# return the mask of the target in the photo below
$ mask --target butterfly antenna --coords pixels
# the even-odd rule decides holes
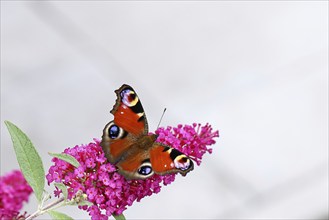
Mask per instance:
[[[158,124],[157,129],[159,128],[161,122],[164,115],[166,111],[166,108],[164,108],[162,115]]]

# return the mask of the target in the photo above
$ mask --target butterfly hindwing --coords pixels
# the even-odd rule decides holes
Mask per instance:
[[[116,163],[124,153],[124,152],[128,150],[133,143],[134,143],[133,139],[134,138],[128,137],[132,135],[130,134],[115,124],[113,120],[107,124],[103,130],[103,134],[101,144],[103,150],[108,160],[112,163]]]
[[[128,179],[145,179],[151,176],[155,173],[161,175],[173,173],[181,173],[184,177],[189,171],[193,170],[194,165],[191,159],[184,154],[177,150],[168,146],[158,143],[154,143],[150,149],[145,149],[144,145],[139,145],[139,143],[135,143],[130,149],[124,157],[124,160],[122,160],[117,163],[118,171]],[[149,143],[155,140],[156,136],[145,136],[143,142],[148,142]]]
[[[118,167],[118,172],[126,177],[126,179],[145,179],[153,175],[154,174],[150,160],[149,149],[152,145],[156,138],[156,137],[157,136],[154,135],[150,136],[144,136],[140,142],[137,142],[130,147],[130,148],[122,158],[124,158],[115,165]]]

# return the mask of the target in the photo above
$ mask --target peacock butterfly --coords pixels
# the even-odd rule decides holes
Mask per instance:
[[[103,130],[101,145],[106,157],[110,163],[115,164],[119,173],[123,175],[126,179],[145,179],[151,176],[155,173],[161,175],[173,173],[180,173],[184,176],[193,169],[194,165],[191,159],[179,151],[171,147],[161,143],[156,142],[157,134],[148,134],[148,125],[144,110],[138,96],[132,87],[124,84],[119,89],[115,90],[117,97],[116,102],[111,112],[114,116],[114,120],[108,123]]]

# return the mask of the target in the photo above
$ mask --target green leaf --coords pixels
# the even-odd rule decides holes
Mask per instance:
[[[51,152],[47,153],[51,156],[52,156],[67,162],[74,166],[74,167],[78,168],[80,165],[80,163],[72,156],[68,154],[64,153],[49,153]]]
[[[45,173],[42,161],[38,153],[33,145],[31,141],[23,131],[22,131],[15,125],[8,121],[5,121],[5,123],[9,132],[10,133],[17,159],[21,170],[26,180],[33,190],[39,203],[41,202],[45,183]]]
[[[52,219],[57,220],[74,220],[73,218],[63,213],[56,211],[54,211],[50,210],[52,211],[47,211],[47,212],[51,217]]]
[[[122,214],[118,215],[113,215],[113,217],[117,220],[126,220],[125,216]]]
[[[66,186],[62,183],[54,183],[55,186],[62,191],[65,201],[67,200],[68,191]]]
[[[86,200],[83,201],[77,204],[79,206],[83,206],[87,205],[89,207],[95,204],[93,204],[93,203]]]

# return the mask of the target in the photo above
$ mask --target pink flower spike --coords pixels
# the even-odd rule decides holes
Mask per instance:
[[[156,174],[145,180],[127,180],[117,172],[115,165],[108,163],[100,144],[100,140],[94,139],[94,141],[88,144],[65,149],[64,152],[76,158],[82,166],[76,168],[59,159],[53,159],[54,165],[50,167],[49,171],[47,175],[48,184],[55,182],[61,182],[68,187],[69,194],[69,198],[73,197],[75,193],[81,190],[87,195],[87,199],[95,205],[86,208],[85,206],[79,206],[80,209],[87,210],[92,219],[106,219],[113,214],[119,215],[136,201],[140,201],[144,197],[160,192],[163,185],[168,185],[175,180],[176,174],[172,174],[161,176]],[[211,126],[208,124],[201,126],[201,124],[194,123],[191,125],[179,125],[176,127],[158,128],[155,133],[158,135],[157,142],[163,143],[172,147],[180,151],[188,156],[200,166],[202,158],[205,153],[211,153],[212,149],[208,146],[215,144],[214,138],[219,137],[218,131],[213,132]],[[56,194],[60,192],[56,191]]]
[[[14,219],[20,216],[24,216],[27,214],[20,215],[19,212],[23,205],[23,202],[27,202],[31,193],[32,193],[32,188],[29,186],[21,172],[21,171],[16,170],[4,176],[0,177],[0,219]]]

